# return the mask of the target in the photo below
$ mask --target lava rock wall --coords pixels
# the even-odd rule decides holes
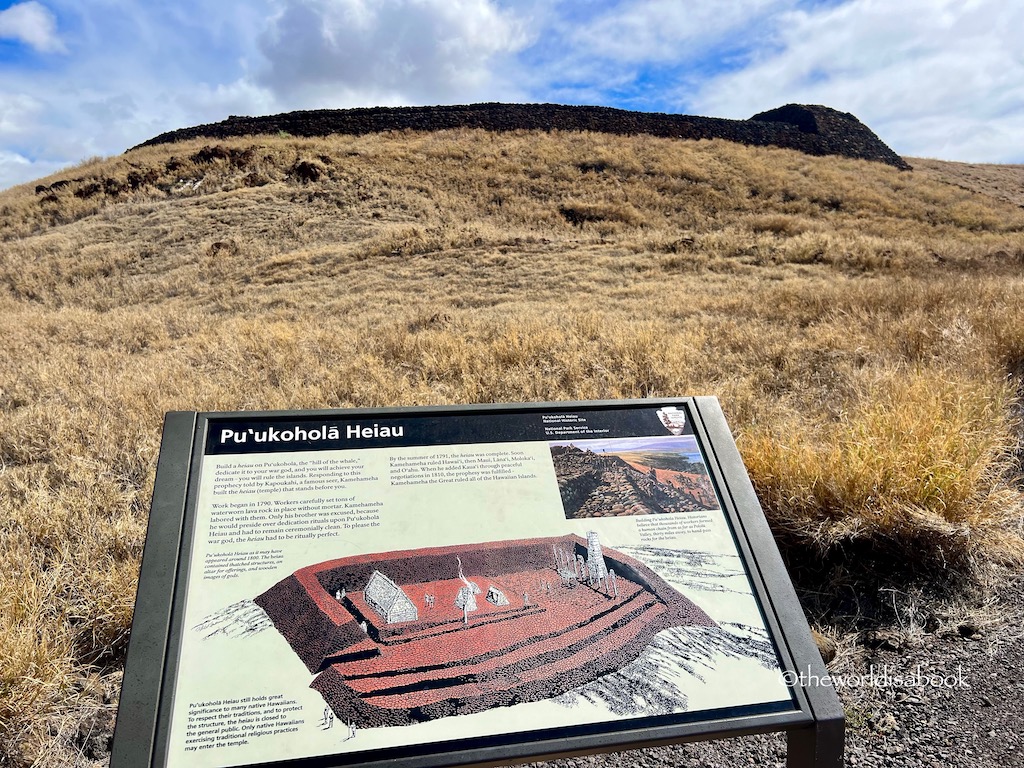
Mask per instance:
[[[545,104],[517,104],[489,103],[468,105],[299,111],[259,117],[231,116],[225,121],[176,130],[158,135],[138,146],[149,146],[202,137],[217,139],[252,135],[285,133],[302,137],[324,136],[337,133],[354,135],[401,130],[428,131],[462,128],[476,128],[493,131],[533,130],[588,131],[625,135],[645,134],[678,139],[722,139],[754,146],[773,146],[797,150],[814,156],[838,155],[884,163],[906,170],[911,167],[852,114],[817,105],[791,104],[741,120],[629,111],[604,107]]]

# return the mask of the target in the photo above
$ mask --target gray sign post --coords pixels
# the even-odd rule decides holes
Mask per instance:
[[[789,768],[837,768],[843,764],[844,715],[716,398],[703,398],[358,410],[167,414],[111,760],[112,768],[233,766],[439,766],[501,764],[768,732],[787,733]]]

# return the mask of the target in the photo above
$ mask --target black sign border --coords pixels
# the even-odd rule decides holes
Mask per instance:
[[[784,669],[800,678],[826,679],[828,674],[811,636],[809,627],[717,399],[713,397],[647,399],[356,409],[244,412],[171,412],[166,415],[110,763],[111,768],[164,767],[166,760],[170,715],[183,627],[184,589],[195,527],[199,478],[211,423],[227,420],[349,419],[374,417],[576,411],[673,406],[686,409],[765,618],[769,634],[779,652]],[[501,765],[785,730],[789,741],[789,766],[841,766],[845,725],[842,707],[831,685],[792,686],[795,709],[737,714],[724,710],[628,720],[570,729],[572,733],[544,731],[381,750],[369,761],[365,752],[250,764],[254,766],[329,768],[358,764],[370,768],[440,768],[444,766]]]

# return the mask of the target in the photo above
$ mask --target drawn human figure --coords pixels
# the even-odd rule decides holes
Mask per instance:
[[[321,730],[327,730],[333,727],[334,719],[333,714],[329,706],[326,706],[320,724]]]
[[[335,599],[340,602],[343,598],[343,593],[341,589],[340,589],[336,591],[335,595]]]
[[[523,596],[524,607],[528,607],[530,606],[529,597],[528,593],[524,591]]]

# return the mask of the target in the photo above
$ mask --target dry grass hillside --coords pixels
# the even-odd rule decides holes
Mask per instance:
[[[918,174],[961,187],[967,190],[991,196],[1024,207],[1024,165],[1001,165],[951,162],[932,159],[909,158]]]
[[[1019,562],[1022,548],[1016,411],[1024,356],[1024,210],[1010,202],[949,183],[934,170],[907,172],[874,163],[732,144],[590,134],[456,130],[300,140],[279,136],[172,144],[87,163],[33,185],[0,193],[0,646],[0,761],[13,766],[89,765],[103,759],[127,640],[163,413],[169,410],[281,409],[718,394],[774,529],[794,565],[816,562],[828,578],[902,569],[937,583],[975,577],[984,562]]]

